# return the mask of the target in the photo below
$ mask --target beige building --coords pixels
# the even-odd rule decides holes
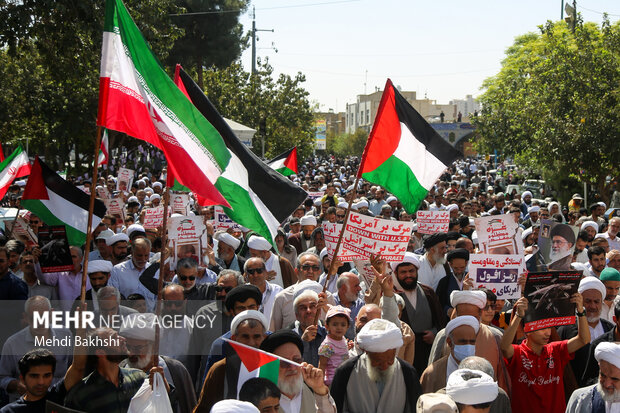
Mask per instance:
[[[377,89],[374,93],[363,95],[358,95],[356,103],[347,104],[346,112],[345,116],[347,133],[353,133],[358,129],[363,129],[370,132],[375,119],[383,91]],[[399,87],[401,95],[429,122],[439,122],[442,110],[445,116],[443,121],[448,122],[454,122],[457,116],[456,105],[452,104],[437,104],[435,100],[425,99],[418,100],[415,91],[401,91]]]

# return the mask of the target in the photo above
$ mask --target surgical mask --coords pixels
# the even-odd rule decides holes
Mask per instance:
[[[453,352],[454,352],[454,356],[459,362],[464,360],[465,358],[476,355],[475,354],[475,345],[469,344],[465,344],[467,345],[454,345]]]

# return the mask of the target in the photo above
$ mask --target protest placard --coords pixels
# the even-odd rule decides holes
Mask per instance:
[[[226,230],[229,228],[240,229],[240,225],[238,224],[228,217],[221,206],[214,206],[214,230]]]
[[[355,212],[351,211],[345,230],[338,257],[343,262],[367,259],[372,255],[379,255],[388,262],[397,262],[402,260],[406,251],[414,223],[410,222],[395,221],[366,216]],[[324,225],[324,236],[327,250],[331,260],[342,225],[329,223]]]
[[[27,222],[21,216],[17,216],[15,220],[9,220],[5,221],[6,230],[10,231],[12,237],[22,242],[28,247],[34,246],[38,245],[38,238],[37,236]]]
[[[545,272],[536,272],[528,273],[524,294],[529,303],[524,319],[525,325],[524,331],[528,332],[556,326],[569,325],[575,323],[575,304],[570,302],[571,296],[576,293],[581,276],[581,271],[549,271]]]
[[[52,226],[40,228],[38,232],[38,239],[41,252],[39,259],[42,273],[69,271],[73,270],[73,264],[69,244],[66,233],[66,229],[64,225]]]
[[[196,258],[198,263],[200,263],[199,257],[201,257],[202,245],[206,245],[206,227],[201,216],[182,216],[178,217],[171,217],[168,222],[168,236],[175,252],[171,268],[176,268],[177,261],[181,258],[188,257],[192,257]]]
[[[107,210],[107,214],[112,216],[119,217],[124,220],[125,216],[125,207],[124,209],[125,204],[121,198],[113,198],[111,199],[102,199],[105,205]]]
[[[120,167],[119,170],[117,180],[117,191],[128,192],[132,185],[133,184],[134,174],[135,171],[130,169]]]
[[[538,240],[538,252],[534,255],[537,262],[537,270],[541,271],[550,270],[556,270],[569,271],[578,231],[577,227],[555,222],[551,220],[542,220]]]
[[[183,215],[188,215],[190,210],[189,201],[189,194],[181,193],[174,193],[171,197],[171,205],[172,213],[177,213]]]
[[[147,229],[157,229],[163,225],[164,207],[159,205],[158,207],[148,208],[144,210],[143,228]]]
[[[521,295],[521,290],[517,283],[519,274],[523,274],[525,270],[524,257],[519,255],[503,255],[481,254],[471,255],[468,267],[469,271],[469,276],[473,281],[474,289],[484,287],[494,292],[498,299],[508,299],[519,298]]]
[[[424,234],[434,234],[440,232],[448,232],[449,228],[450,215],[450,211],[417,211],[416,218],[416,222],[418,226],[417,232]]]
[[[477,218],[474,219],[475,227],[478,236],[479,246],[481,251],[486,254],[503,254],[524,255],[523,243],[519,231],[519,227],[512,214],[505,214],[503,215],[495,215]]]
[[[314,200],[318,198],[322,198],[324,195],[324,191],[315,191],[313,192],[308,192],[308,198],[310,198]]]
[[[375,274],[373,270],[372,266],[369,260],[354,260],[353,262],[359,274],[364,282],[366,290],[368,289],[375,278]]]
[[[107,187],[103,186],[97,186],[96,189],[96,195],[101,199],[110,199],[111,197],[111,195]]]

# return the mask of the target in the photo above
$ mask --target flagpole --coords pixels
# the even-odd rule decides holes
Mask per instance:
[[[256,348],[250,346],[230,339],[225,338],[221,338],[226,342],[230,343],[234,343],[234,346],[239,346],[257,352],[261,353],[280,360],[295,366],[298,367],[303,367],[301,364],[285,358],[269,352]]]
[[[88,262],[88,258],[90,251],[90,246],[92,239],[92,220],[94,208],[96,193],[95,187],[97,182],[98,162],[98,155],[101,142],[102,131],[102,127],[98,125],[97,130],[96,139],[94,152],[92,180],[90,192],[89,208],[87,224],[86,243],[84,251],[84,259],[82,276],[81,293],[80,299],[83,307],[85,303]]]
[[[167,246],[167,222],[169,202],[169,188],[165,187],[163,194],[164,196],[164,200],[163,208],[164,206],[162,225],[163,228],[162,233],[162,249],[160,255],[160,272],[158,282],[158,286],[156,306],[156,317],[160,317],[161,313],[162,299],[162,292],[167,274],[165,266]],[[159,323],[156,323],[155,330],[155,340],[153,350],[153,358],[152,362],[154,366],[158,365],[159,353],[160,329]]]
[[[337,255],[340,249],[343,237],[344,232],[348,221],[351,209],[352,209],[353,199],[348,204],[343,223],[338,239],[330,264],[325,282],[323,286],[323,293],[327,292],[326,291],[331,277],[335,275],[337,269],[336,265]],[[318,320],[321,309],[318,309],[314,319],[314,325],[318,325]],[[353,186],[353,190],[356,191],[358,186],[359,180],[359,176],[357,176]]]

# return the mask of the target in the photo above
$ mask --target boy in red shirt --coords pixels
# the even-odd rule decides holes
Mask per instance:
[[[501,347],[512,382],[512,393],[511,397],[512,411],[516,413],[564,413],[566,408],[563,380],[564,368],[574,356],[574,353],[590,341],[590,334],[583,306],[583,299],[580,293],[575,293],[571,298],[571,302],[575,303],[578,317],[578,335],[568,340],[549,343],[551,328],[526,333],[526,339],[519,345],[512,344],[518,327],[524,316],[528,306],[528,301],[524,296],[518,300],[513,309],[513,318],[501,341]]]

